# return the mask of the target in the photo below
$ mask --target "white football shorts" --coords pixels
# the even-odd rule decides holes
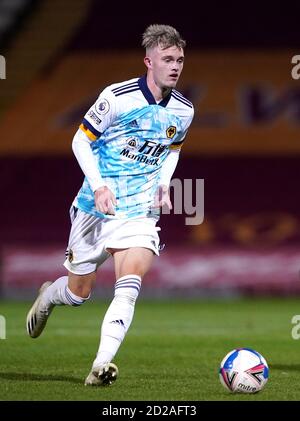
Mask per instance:
[[[93,272],[111,255],[106,249],[124,249],[132,247],[142,247],[150,249],[157,255],[159,255],[159,239],[158,232],[160,228],[156,226],[157,218],[146,217],[118,220],[113,219],[99,218],[84,212],[79,209],[72,207],[70,211],[72,225],[70,233],[68,247],[66,253],[67,258],[64,263],[66,269],[75,274],[83,275]]]

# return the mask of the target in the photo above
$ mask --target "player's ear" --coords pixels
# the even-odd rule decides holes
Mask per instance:
[[[147,68],[151,68],[152,66],[152,62],[150,58],[151,57],[146,56],[144,59],[144,64],[145,64]]]

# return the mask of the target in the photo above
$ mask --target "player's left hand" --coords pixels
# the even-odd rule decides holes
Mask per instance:
[[[169,188],[165,185],[160,185],[157,190],[156,193],[154,203],[154,207],[156,208],[165,206],[170,210],[172,209],[172,205],[169,194]]]

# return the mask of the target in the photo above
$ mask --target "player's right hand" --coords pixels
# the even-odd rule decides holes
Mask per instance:
[[[111,215],[115,215],[115,210],[114,208],[117,204],[116,198],[112,192],[107,186],[103,186],[98,189],[94,192],[95,204],[97,211],[102,212],[100,213]]]

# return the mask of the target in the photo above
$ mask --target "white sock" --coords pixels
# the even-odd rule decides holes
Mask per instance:
[[[64,276],[59,278],[54,282],[46,289],[43,295],[43,301],[46,306],[57,305],[64,305],[79,306],[85,302],[90,296],[83,298],[78,296],[71,292],[68,286],[68,276]]]
[[[139,293],[141,285],[141,278],[136,275],[127,275],[117,279],[115,286],[115,296],[108,309],[103,320],[101,330],[101,338],[99,347],[96,358],[93,363],[93,367],[111,362],[118,350],[129,328],[133,318],[135,303]]]

